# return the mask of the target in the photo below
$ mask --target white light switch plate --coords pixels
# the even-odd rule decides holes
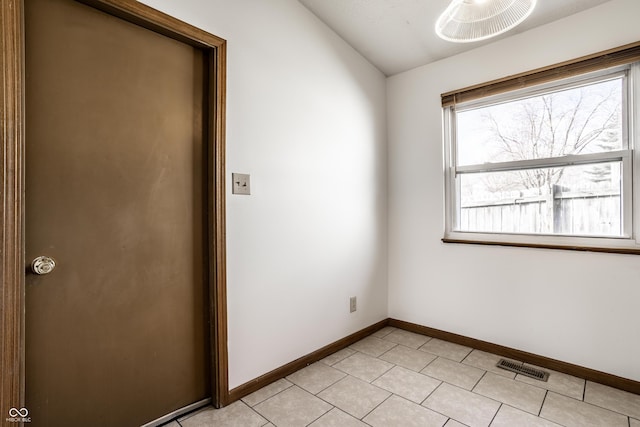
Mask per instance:
[[[246,195],[250,195],[250,175],[248,174],[232,173],[232,182],[233,180],[232,192],[233,194]]]

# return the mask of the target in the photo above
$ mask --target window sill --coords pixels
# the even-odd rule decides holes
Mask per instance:
[[[634,255],[640,255],[640,248],[624,247],[606,247],[590,246],[574,245],[552,244],[528,243],[500,241],[480,240],[463,239],[443,238],[442,243],[483,245],[496,246],[519,247],[530,248],[566,250],[589,252],[608,253]]]

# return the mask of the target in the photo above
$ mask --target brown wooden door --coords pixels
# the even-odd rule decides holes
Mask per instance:
[[[25,5],[26,89],[26,258],[28,262],[41,254],[54,258],[58,265],[52,273],[41,276],[26,274],[26,404],[33,426],[136,426],[210,396],[208,338],[205,190],[205,133],[203,125],[204,60],[202,51],[71,0],[26,0]]]

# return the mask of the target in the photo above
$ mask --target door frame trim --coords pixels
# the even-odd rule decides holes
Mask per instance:
[[[2,200],[3,220],[0,230],[0,262],[2,281],[0,296],[0,326],[3,332],[0,341],[0,370],[2,377],[0,388],[0,419],[3,425],[6,412],[10,407],[21,408],[25,406],[25,330],[24,326],[25,294],[24,192],[25,152],[24,57],[24,0],[3,0],[0,9],[0,67],[2,82],[0,89],[0,119],[2,123],[2,139],[0,147],[0,168],[2,172],[0,195]],[[207,148],[208,180],[207,196],[209,292],[211,375],[212,404],[219,408],[229,403],[227,332],[226,267],[226,237],[225,130],[226,108],[226,40],[213,35],[134,0],[76,0],[133,23],[198,48],[204,52],[208,71],[208,91],[206,95],[208,116]]]

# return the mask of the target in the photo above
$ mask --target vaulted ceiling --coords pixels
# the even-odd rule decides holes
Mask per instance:
[[[434,28],[437,18],[446,8],[452,0],[298,0],[386,75],[391,75],[478,47],[482,45],[565,17],[596,6],[611,0],[538,0],[537,5],[531,16],[518,27],[494,39],[481,42],[460,44],[443,41],[435,35]]]

